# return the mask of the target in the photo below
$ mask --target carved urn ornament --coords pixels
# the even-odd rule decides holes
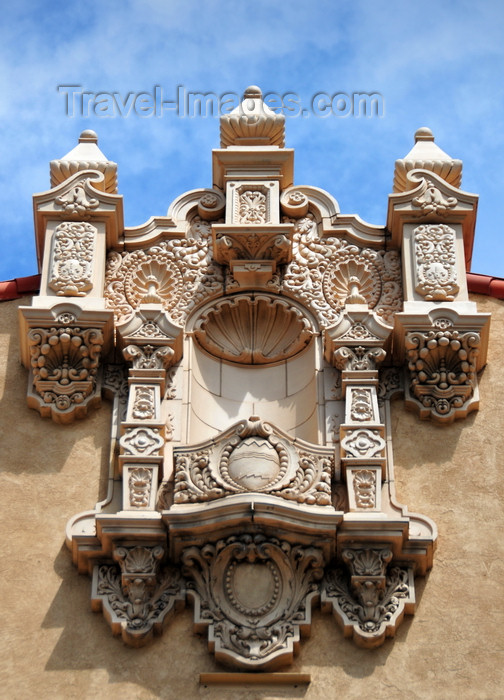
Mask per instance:
[[[218,661],[238,669],[264,671],[288,665],[310,631],[313,606],[332,614],[346,637],[369,649],[394,635],[405,614],[415,613],[415,577],[425,575],[432,565],[437,534],[434,522],[399,505],[395,497],[389,401],[398,395],[420,417],[446,426],[479,407],[478,372],[485,365],[489,318],[468,300],[465,271],[471,256],[477,197],[461,190],[461,165],[438,148],[429,129],[418,129],[412,151],[397,162],[386,227],[368,225],[357,216],[341,215],[336,199],[318,188],[293,185],[293,150],[285,147],[285,120],[266,106],[259,88],[251,86],[238,109],[221,117],[221,145],[212,152],[212,188],[194,189],[174,200],[166,214],[137,227],[124,227],[121,195],[117,195],[117,165],[102,155],[94,131],[83,131],[76,149],[51,164],[51,190],[34,196],[36,242],[42,276],[40,295],[20,310],[22,360],[28,371],[28,405],[56,422],[70,424],[101,404],[102,396],[113,399],[109,493],[95,508],[70,518],[66,540],[78,571],[90,574],[92,610],[102,611],[113,632],[131,646],[140,646],[162,631],[187,600],[194,608],[194,629],[207,635],[208,647]]]

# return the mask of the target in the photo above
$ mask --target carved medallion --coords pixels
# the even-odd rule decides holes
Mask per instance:
[[[188,592],[195,602],[195,624],[202,628],[208,627],[209,647],[214,651],[217,660],[240,667],[261,670],[290,662],[300,639],[300,632],[310,626],[311,606],[319,594],[317,581],[322,577],[324,561],[322,551],[314,547],[293,546],[287,542],[259,534],[253,535],[244,534],[220,540],[215,544],[187,548],[182,555],[183,573],[189,579]]]

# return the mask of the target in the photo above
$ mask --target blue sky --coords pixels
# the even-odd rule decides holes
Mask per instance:
[[[0,34],[0,114],[3,126],[0,155],[2,224],[1,228],[0,281],[37,272],[34,249],[31,194],[49,189],[48,161],[63,156],[76,145],[80,131],[91,128],[98,132],[100,149],[119,165],[119,192],[124,195],[126,225],[138,225],[153,215],[165,214],[171,201],[185,190],[211,186],[211,149],[219,146],[218,118],[180,117],[170,110],[161,117],[140,117],[132,111],[128,117],[66,115],[66,100],[57,85],[80,85],[89,92],[152,93],[155,85],[161,86],[165,100],[174,100],[178,85],[191,92],[242,93],[247,84],[258,84],[265,92],[296,93],[308,108],[315,93],[381,93],[385,108],[381,118],[299,116],[286,118],[286,145],[296,148],[295,183],[319,186],[335,196],[343,213],[356,213],[372,224],[384,225],[395,160],[410,151],[417,127],[430,126],[441,149],[464,162],[462,189],[481,195],[472,271],[504,277],[504,227],[500,207],[504,194],[504,4],[501,0],[411,3],[379,0],[334,1],[218,0],[123,0],[49,3],[24,0],[3,7]]]

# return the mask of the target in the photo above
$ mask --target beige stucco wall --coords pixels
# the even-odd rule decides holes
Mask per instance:
[[[207,698],[211,699],[328,698],[504,698],[503,642],[504,614],[503,516],[501,466],[504,455],[504,417],[501,407],[504,390],[504,376],[501,343],[504,338],[504,302],[476,295],[480,310],[493,312],[488,364],[481,378],[481,410],[453,426],[435,427],[404,411],[402,400],[395,401],[392,412],[398,500],[436,520],[440,534],[434,567],[426,581],[417,580],[418,613],[401,625],[395,638],[374,651],[360,650],[344,638],[332,618],[315,611],[312,637],[304,642],[292,670],[311,673],[312,681],[308,688],[199,687],[199,673],[220,670],[206,650],[206,640],[193,635],[191,609],[176,616],[164,636],[145,648],[134,651],[112,636],[102,615],[90,612],[90,580],[76,573],[64,544],[64,529],[68,517],[95,504],[107,467],[110,405],[106,403],[84,421],[63,427],[42,419],[24,403],[27,374],[18,361],[17,302],[0,303],[0,433],[1,437],[0,584],[1,626],[0,697],[20,699],[29,698]]]

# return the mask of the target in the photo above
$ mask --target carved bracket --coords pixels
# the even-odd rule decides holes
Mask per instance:
[[[187,548],[182,554],[183,574],[189,578],[188,593],[193,599],[195,608],[194,617],[196,631],[208,629],[209,649],[214,652],[217,660],[240,667],[257,670],[266,670],[291,662],[299,644],[300,634],[308,634],[311,623],[311,606],[319,597],[318,581],[322,578],[324,561],[322,551],[315,547],[293,546],[288,542],[258,534],[254,535],[245,534],[220,540],[215,544]]]
[[[451,328],[443,330],[433,330],[426,332],[411,332],[406,335],[405,343],[410,380],[407,390],[406,404],[417,410],[422,419],[431,417],[439,422],[450,422],[457,418],[464,417],[472,410],[478,407],[478,401],[476,371],[476,358],[479,352],[480,336],[475,331],[460,332]]]
[[[162,545],[152,546],[118,547],[113,551],[113,558],[120,565],[98,565],[94,566],[91,598],[93,611],[102,610],[115,635],[121,635],[124,642],[130,646],[138,647],[143,645],[152,637],[153,633],[160,634],[175,611],[184,607],[185,599],[184,582],[177,570],[169,567],[159,570],[164,551]]]
[[[358,646],[369,648],[380,646],[387,637],[393,636],[405,613],[413,615],[415,607],[415,596],[412,567],[388,566],[392,559],[392,551],[386,547],[371,547],[342,550],[342,557],[348,572],[341,568],[331,568],[326,572],[322,585],[322,607],[327,612],[333,612],[346,637],[352,637]]]

